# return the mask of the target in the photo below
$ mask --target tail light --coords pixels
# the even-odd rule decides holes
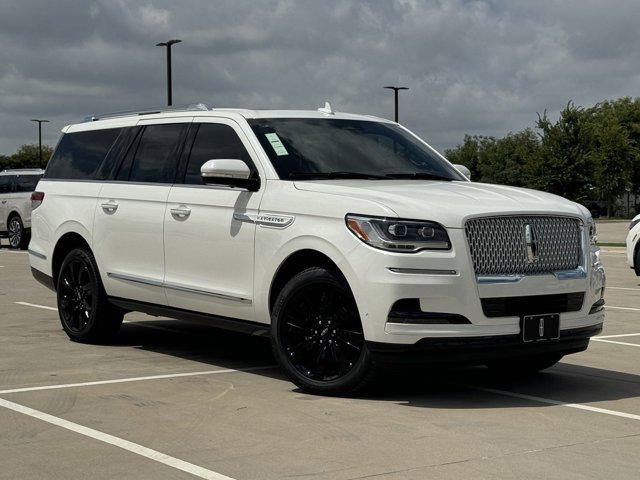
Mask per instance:
[[[37,208],[37,207],[41,205],[44,199],[45,193],[36,191],[31,194],[31,204],[32,210]]]

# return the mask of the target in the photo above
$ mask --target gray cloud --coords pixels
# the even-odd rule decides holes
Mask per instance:
[[[337,110],[392,116],[392,96],[380,87],[397,82],[411,87],[401,100],[401,121],[440,149],[456,144],[465,133],[501,135],[534,123],[536,111],[556,112],[570,99],[581,105],[640,91],[640,37],[635,33],[640,22],[640,5],[635,1],[544,0],[430,1],[412,0],[348,1],[276,0],[182,1],[72,0],[59,1],[0,0],[0,152],[8,153],[35,138],[35,126],[27,122],[32,117],[47,117],[53,122],[45,127],[44,141],[54,144],[62,127],[92,113],[162,105],[165,99],[164,54],[154,43],[176,36],[184,41],[174,49],[174,104],[202,101],[216,105],[255,108],[315,108],[328,99]]]

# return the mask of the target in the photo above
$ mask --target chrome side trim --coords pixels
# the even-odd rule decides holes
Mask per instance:
[[[169,289],[210,296],[227,300],[250,304],[253,303],[251,299],[214,291],[200,289],[176,283],[169,283],[153,279],[111,272],[107,272],[107,276],[114,279],[147,285],[167,288]]]
[[[234,220],[250,223],[267,227],[278,228],[282,229],[286,228],[292,224],[295,218],[294,216],[266,213],[252,214],[236,212],[233,215]]]
[[[253,303],[251,299],[228,294],[209,290],[205,290],[185,285],[174,283],[169,283],[165,282],[164,287],[169,289],[208,296],[249,304]]]
[[[483,284],[506,283],[516,283],[522,280],[525,277],[522,275],[480,275],[476,277],[478,284]]]
[[[434,275],[446,275],[450,276],[457,275],[457,271],[455,270],[428,269],[411,268],[387,267],[388,270],[394,273],[405,274],[411,274]]]
[[[113,272],[107,272],[107,276],[114,279],[126,281],[148,285],[161,287],[165,284],[162,281],[158,280],[141,277],[134,276],[126,274],[122,274]]]
[[[45,260],[47,259],[46,255],[43,254],[33,250],[29,249],[28,252],[29,254],[41,259]]]

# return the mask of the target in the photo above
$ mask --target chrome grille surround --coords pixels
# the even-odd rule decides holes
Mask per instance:
[[[465,225],[465,231],[476,275],[536,275],[576,269],[582,265],[582,223],[578,218],[555,216],[526,215],[473,218],[468,220]],[[529,224],[536,233],[537,259],[529,260],[526,230]]]

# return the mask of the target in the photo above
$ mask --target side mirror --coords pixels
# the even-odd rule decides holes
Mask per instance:
[[[244,188],[251,191],[257,191],[260,185],[260,181],[258,177],[252,177],[251,171],[248,166],[244,161],[237,159],[213,159],[205,162],[201,168],[201,173],[202,179],[205,184],[213,184]]]
[[[471,180],[471,173],[469,169],[465,166],[460,164],[454,164],[453,166],[468,179]]]

